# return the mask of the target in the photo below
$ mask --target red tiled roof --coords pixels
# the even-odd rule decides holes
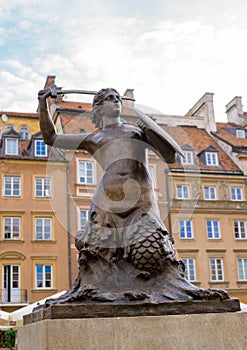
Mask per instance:
[[[203,129],[199,129],[193,126],[185,126],[173,127],[161,126],[164,130],[168,132],[180,146],[189,145],[194,148],[195,155],[199,154],[210,146],[214,147],[218,152],[218,157],[220,166],[208,166],[204,164],[198,157],[195,157],[196,165],[183,165],[178,162],[171,164],[170,168],[185,169],[218,171],[241,171],[228,155],[224,152],[212,137]]]
[[[91,133],[95,131],[95,126],[88,115],[75,115],[75,116],[64,114],[60,114],[60,120],[65,134],[78,134],[80,133],[80,129],[84,129],[86,133]]]
[[[31,118],[39,118],[39,114],[37,113],[32,113],[16,112],[0,111],[0,115],[5,114],[9,117],[14,117]]]
[[[240,129],[245,130],[239,126],[234,125],[230,123],[217,123],[217,132],[213,134],[217,137],[218,137],[229,144],[233,146],[240,147],[247,147],[247,142],[246,138],[240,138],[236,136],[236,129]]]

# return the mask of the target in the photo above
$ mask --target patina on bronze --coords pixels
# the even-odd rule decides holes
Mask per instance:
[[[79,149],[88,151],[100,164],[104,172],[93,197],[88,223],[84,230],[77,233],[75,242],[79,253],[79,269],[78,276],[71,289],[58,299],[49,299],[43,308],[42,313],[34,315],[31,322],[43,318],[61,317],[65,313],[67,317],[86,317],[148,315],[235,311],[240,309],[238,300],[230,298],[226,291],[218,289],[199,289],[184,278],[184,264],[176,259],[175,250],[166,228],[160,217],[153,189],[153,185],[146,162],[146,149],[150,147],[164,162],[174,163],[176,152],[182,153],[181,149],[170,136],[166,138],[160,127],[151,123],[139,111],[140,121],[135,125],[123,124],[120,119],[122,103],[119,93],[113,89],[102,89],[95,95],[93,103],[92,120],[99,129],[97,134],[58,135],[48,111],[46,99],[53,95],[50,89],[39,92],[40,114],[40,127],[46,144],[63,149]]]

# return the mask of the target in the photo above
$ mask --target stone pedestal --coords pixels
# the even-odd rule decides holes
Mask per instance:
[[[153,316],[102,318],[64,319],[46,319],[33,323],[28,324],[19,329],[18,334],[18,350],[135,350],[200,350],[198,349],[209,350],[241,350],[246,349],[247,339],[247,313],[208,313],[206,314],[200,314]]]

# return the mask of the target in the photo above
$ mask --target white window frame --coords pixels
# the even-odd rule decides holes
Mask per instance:
[[[235,239],[239,240],[243,239],[247,239],[247,222],[244,220],[234,220],[233,222],[233,226]]]
[[[51,241],[52,239],[52,218],[50,217],[35,217],[35,240],[40,241]],[[41,227],[41,232],[38,232],[37,228],[40,227]],[[46,227],[47,228],[48,226],[49,230],[47,231]]]
[[[238,273],[238,277],[239,281],[247,281],[247,258],[238,258],[237,261]]]
[[[78,178],[78,182],[79,184],[92,185],[95,183],[94,178],[95,167],[94,169],[95,164],[93,161],[79,160],[77,166],[78,164],[77,174]],[[82,164],[85,168],[83,170],[82,166]],[[91,175],[88,174],[91,172]],[[90,168],[91,166],[91,170]]]
[[[184,157],[181,156],[181,164],[186,165],[193,165],[194,163],[194,152],[189,150],[183,150],[184,154]]]
[[[90,212],[89,210],[80,208],[79,211],[79,230],[83,230],[84,229],[89,218],[89,212]],[[85,215],[84,218],[82,218],[82,213],[86,214]],[[82,225],[82,223],[85,219],[85,225]]]
[[[38,262],[35,266],[35,288],[38,289],[52,289],[53,287],[53,265],[51,264],[38,264]],[[38,266],[41,266],[41,272],[42,276],[40,282],[38,279],[38,275],[40,272],[38,273]],[[46,270],[47,267],[50,267],[50,279],[47,278],[47,274],[48,272]],[[48,283],[51,285],[49,286],[47,286],[47,282]],[[41,286],[37,284],[41,282]],[[50,281],[50,283],[48,282]]]
[[[242,187],[240,187],[234,186],[236,187],[231,187],[231,200],[234,201],[242,201],[243,199],[243,194]]]
[[[18,141],[20,141],[16,138],[13,138],[9,137],[5,139],[5,154],[8,155],[17,155],[19,154],[18,149]]]
[[[195,259],[193,258],[182,258],[182,260],[185,266],[185,278],[189,281],[196,281],[196,276]]]
[[[40,198],[50,198],[51,196],[51,178],[45,177],[36,177],[35,180],[35,197]]]
[[[219,165],[218,154],[217,152],[205,152],[206,165],[211,166],[217,166]]]
[[[189,187],[188,185],[178,185],[176,186],[177,194],[177,199],[188,199],[190,198]],[[181,197],[180,195],[181,192]]]
[[[20,217],[14,216],[9,216],[7,217],[3,217],[3,239],[6,240],[20,240],[20,236],[21,222]],[[6,226],[7,225],[6,221],[9,221],[9,225],[8,223],[9,229],[9,233],[10,237],[5,237],[6,233],[7,235]]]
[[[243,138],[244,140],[245,136],[245,130],[241,129],[236,129],[236,137],[239,138]]]
[[[207,200],[214,200],[218,199],[216,197],[216,187],[214,186],[204,186],[204,199]]]
[[[209,219],[206,221],[207,233],[207,238],[210,239],[221,239],[220,225],[220,221],[216,219],[214,220]],[[210,224],[212,237],[209,237],[209,222]],[[215,223],[217,223],[216,227],[215,224]],[[217,231],[216,229],[217,226]]]
[[[209,259],[210,271],[210,278],[212,282],[220,282],[224,281],[224,272],[223,259],[221,258],[211,258]]]
[[[8,175],[4,176],[4,182],[3,195],[7,197],[20,197],[21,195],[21,177],[19,176],[6,176]],[[10,187],[9,184],[7,182],[8,179],[10,179]]]
[[[151,164],[151,165],[149,164],[148,166],[148,170],[153,182],[154,187],[157,188],[156,173],[156,165]]]
[[[20,132],[21,140],[29,140],[30,135],[29,132],[29,128],[27,126],[23,126],[21,127],[20,128]]]
[[[43,140],[35,140],[35,156],[42,157],[46,157],[47,155],[47,146],[44,142]],[[44,146],[44,153],[40,151],[43,150],[43,144]],[[40,146],[37,145],[42,145],[42,147]]]
[[[193,229],[192,222],[191,220],[183,219],[179,219],[179,231],[180,239],[193,239]],[[181,234],[181,233],[183,229],[184,235],[184,237],[183,238]]]

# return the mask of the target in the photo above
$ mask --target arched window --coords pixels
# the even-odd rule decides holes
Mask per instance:
[[[29,138],[29,128],[26,126],[22,126],[20,129],[21,140],[28,140]]]
[[[11,129],[15,130],[14,126],[12,125],[7,125],[5,128],[6,133],[7,132],[11,130]]]

